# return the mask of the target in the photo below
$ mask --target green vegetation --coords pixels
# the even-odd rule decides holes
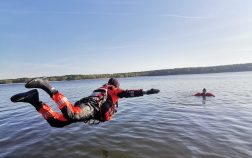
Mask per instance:
[[[106,74],[102,74],[82,75],[74,75],[56,76],[48,77],[49,82],[50,81],[63,81],[68,80],[66,81],[75,80],[91,79],[104,78],[112,78],[110,77],[119,78],[131,77],[142,76],[160,76],[169,75],[190,74],[195,74],[214,73],[231,72],[252,71],[252,63],[247,63],[249,64],[244,64],[226,65],[222,66],[202,67],[181,68],[170,69],[156,70],[150,71],[134,72],[124,73]],[[0,80],[0,84],[19,83],[24,83],[31,79],[29,78],[20,78],[16,79],[10,79]]]

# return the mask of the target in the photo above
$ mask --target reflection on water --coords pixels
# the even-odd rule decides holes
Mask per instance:
[[[104,158],[108,158],[108,154],[110,153],[106,150],[102,150],[102,154]]]
[[[118,112],[112,121],[95,125],[89,125],[81,123],[75,123],[61,129],[51,128],[34,109],[33,107],[27,104],[14,104],[9,101],[9,97],[14,93],[26,91],[23,84],[11,85],[1,85],[0,88],[0,157],[66,157],[119,158],[117,157],[132,158],[154,158],[152,157],[165,158],[169,157],[174,158],[206,158],[247,158],[252,157],[252,130],[251,126],[252,122],[252,73],[249,72],[245,73],[234,73],[199,75],[188,75],[156,77],[148,77],[119,79],[123,88],[142,88],[146,89],[153,88],[157,88],[161,90],[160,94],[120,100]],[[92,90],[106,82],[105,78],[97,80],[72,81],[64,82],[56,82],[52,84],[62,92],[73,102],[84,96],[88,96]],[[201,90],[204,86],[217,97],[193,97],[192,95]],[[43,91],[39,91],[41,100],[45,101],[57,111],[57,107]]]
[[[206,97],[204,95],[202,98],[202,104],[206,104]]]

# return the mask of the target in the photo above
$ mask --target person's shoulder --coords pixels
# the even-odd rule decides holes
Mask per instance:
[[[123,90],[112,85],[107,85],[107,89],[110,91],[115,92],[119,92],[123,91]]]

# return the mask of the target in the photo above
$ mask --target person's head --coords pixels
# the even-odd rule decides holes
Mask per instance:
[[[114,78],[110,78],[108,82],[109,85],[112,85],[116,87],[117,88],[121,87],[120,86],[120,84],[118,80]]]
[[[204,93],[208,92],[207,91],[205,88],[201,91]]]

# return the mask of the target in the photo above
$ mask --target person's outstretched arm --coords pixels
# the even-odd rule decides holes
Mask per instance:
[[[137,97],[145,95],[154,94],[158,93],[161,91],[158,89],[153,89],[147,90],[145,91],[141,89],[135,90],[125,90],[119,89],[117,93],[117,96],[120,98],[126,98],[133,97]]]
[[[202,96],[202,94],[201,93],[197,93],[192,96]]]
[[[207,93],[209,97],[210,96],[211,97],[215,97],[215,95],[211,93]]]

